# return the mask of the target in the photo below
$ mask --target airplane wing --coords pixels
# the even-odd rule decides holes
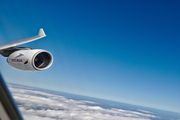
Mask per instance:
[[[43,32],[45,31],[41,28],[39,31],[39,34],[35,36],[24,39],[19,40],[10,42],[3,44],[0,45],[0,50],[6,49],[11,47],[15,47],[15,46],[23,44],[34,41],[41,38],[45,37],[47,35]]]

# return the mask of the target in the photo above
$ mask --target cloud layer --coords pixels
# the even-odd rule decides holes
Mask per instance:
[[[126,110],[113,108],[109,109],[106,109],[99,106],[95,103],[90,101],[86,101],[69,99],[63,96],[48,93],[36,90],[31,89],[27,89],[26,87],[17,86],[9,85],[9,88],[15,100],[18,104],[18,106],[25,120],[149,120],[153,118],[157,118],[157,116],[154,116],[151,112],[140,110],[139,111],[141,112]]]

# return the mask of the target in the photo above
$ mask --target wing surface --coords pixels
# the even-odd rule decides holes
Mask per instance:
[[[34,41],[41,38],[45,37],[47,35],[43,32],[45,31],[41,28],[39,31],[39,34],[35,36],[23,39],[19,40],[6,43],[0,45],[0,50],[6,49],[11,47],[15,47],[15,46],[23,44]]]

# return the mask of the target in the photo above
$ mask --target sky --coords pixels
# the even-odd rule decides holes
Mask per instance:
[[[29,86],[42,88],[82,95],[110,100],[171,111],[180,112],[180,61],[180,40],[180,12],[180,2],[175,0],[170,1],[166,0],[153,0],[149,1],[139,0],[126,0],[122,1],[114,0],[109,1],[107,0],[63,0],[53,1],[41,0],[37,1],[33,0],[29,1],[19,0],[14,1],[8,0],[0,0],[0,43],[8,42],[37,35],[40,28],[43,28],[48,37],[20,46],[22,47],[28,47],[36,49],[43,49],[52,53],[54,60],[53,65],[47,70],[35,72],[27,72],[16,70],[10,67],[6,61],[7,58],[0,56],[0,69],[7,83],[12,83]]]

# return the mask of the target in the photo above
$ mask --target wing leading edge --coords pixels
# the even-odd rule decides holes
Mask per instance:
[[[0,45],[0,50],[6,49],[11,47],[15,47],[15,46],[23,44],[34,41],[41,38],[46,37],[46,35],[43,29],[41,28],[39,31],[38,35],[31,37],[19,40],[10,42]]]

